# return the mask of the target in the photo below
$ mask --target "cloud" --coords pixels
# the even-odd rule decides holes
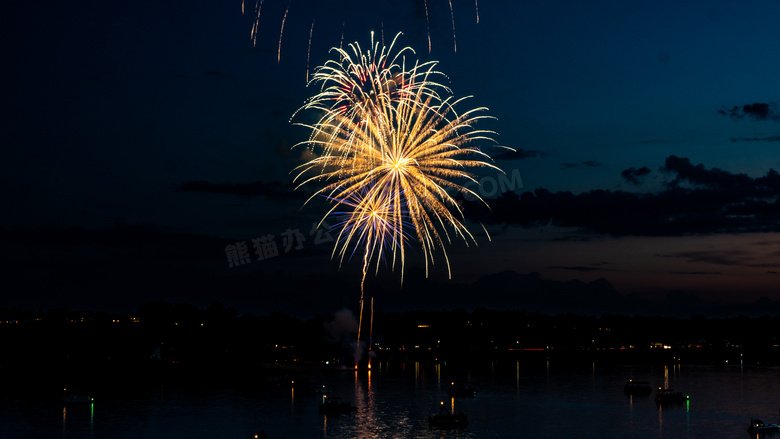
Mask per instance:
[[[728,266],[741,266],[746,265],[752,258],[748,253],[742,250],[703,250],[701,251],[686,251],[660,255],[664,257],[685,259],[689,263],[704,263]]]
[[[603,270],[600,268],[580,266],[548,266],[547,269],[555,269],[586,272],[598,271]]]
[[[497,160],[520,160],[530,158],[541,157],[545,157],[551,154],[538,150],[527,150],[522,148],[518,148],[514,151],[511,151],[502,149],[499,153],[490,156]]]
[[[757,120],[766,120],[770,115],[770,111],[769,104],[765,103],[756,103],[752,104],[748,104],[743,106],[743,113]]]
[[[764,241],[759,241],[754,243],[755,245],[760,246],[776,246],[780,244],[780,240],[768,240]]]
[[[776,109],[777,105],[773,102],[768,103],[756,103],[743,105],[742,107],[734,106],[727,110],[718,110],[718,114],[730,117],[734,120],[741,120],[747,117],[759,121],[771,120],[772,121],[780,121],[780,113],[778,113]]]
[[[634,144],[659,144],[672,143],[668,140],[660,139],[648,139],[650,140],[646,140],[634,142]]]
[[[230,75],[214,70],[207,70],[209,71],[204,71],[203,74],[217,80],[220,80],[230,78]]]
[[[356,330],[356,315],[347,310],[356,305],[353,292],[345,292],[344,285],[357,285],[361,277],[360,270],[335,270],[320,263],[328,257],[319,254],[316,266],[302,270],[300,260],[283,262],[283,256],[228,269],[224,248],[231,240],[150,227],[122,227],[111,229],[56,229],[0,230],[0,238],[4,244],[0,249],[7,273],[3,285],[25,293],[7,296],[3,307],[55,309],[66,303],[69,307],[122,312],[150,301],[186,302],[204,306],[216,299],[236,309],[263,314],[280,312],[301,318],[323,316],[321,329],[333,341],[347,341]],[[382,313],[424,309],[521,309],[531,312],[593,314],[613,313],[654,315],[671,313],[689,316],[695,312],[734,315],[780,314],[780,303],[762,300],[753,304],[726,304],[716,307],[691,309],[683,304],[701,304],[701,299],[692,293],[674,292],[669,294],[669,305],[644,299],[636,294],[620,294],[608,280],[601,278],[591,281],[545,279],[541,274],[506,271],[483,276],[473,283],[439,282],[426,277],[423,267],[410,266],[402,286],[378,277],[367,280],[367,289],[382,300]],[[770,274],[778,274],[777,267],[768,269]]]
[[[681,182],[686,181],[693,184],[715,189],[724,189],[732,190],[745,189],[749,190],[756,185],[755,181],[745,174],[734,174],[715,168],[707,170],[703,164],[692,165],[688,158],[681,158],[673,155],[666,158],[664,166],[660,168],[661,171],[669,173],[676,174],[676,178],[668,185],[674,186],[678,186]]]
[[[752,104],[748,104],[743,106],[743,113],[757,120],[778,119],[778,115],[774,113],[773,109],[770,109],[770,104],[766,103],[756,103]]]
[[[616,236],[634,235],[641,236],[673,236],[702,234],[780,231],[780,175],[771,168],[764,177],[754,178],[717,169],[708,169],[701,165],[693,165],[688,158],[669,156],[661,169],[674,177],[665,190],[655,193],[636,193],[607,190],[593,190],[577,194],[567,191],[552,192],[543,188],[521,193],[506,192],[497,198],[487,200],[489,208],[477,202],[462,200],[465,216],[469,219],[489,224],[507,224],[528,227],[549,225],[577,228],[587,231]],[[682,187],[683,182],[689,183],[694,187]],[[635,174],[629,171],[628,178]]]
[[[636,185],[640,184],[640,178],[645,176],[649,174],[651,170],[645,166],[638,169],[634,167],[629,168],[621,172],[621,176],[628,182]]]
[[[598,167],[603,165],[599,162],[594,160],[589,160],[578,163],[560,163],[564,168],[565,169],[569,169],[576,168],[581,166],[590,167]]]
[[[706,250],[684,251],[658,255],[662,257],[684,259],[686,263],[701,263],[719,265],[731,267],[748,267],[774,269],[778,268],[778,263],[767,263],[764,255],[735,249],[736,250]],[[704,272],[700,274],[720,274],[714,273]]]
[[[750,142],[753,141],[776,142],[780,142],[780,135],[775,135],[777,136],[756,137],[748,138],[733,138],[729,139],[733,142],[746,141]]]
[[[691,275],[719,275],[722,273],[718,272],[713,272],[693,271],[688,272],[686,271],[674,271],[669,273],[672,273],[670,274]]]

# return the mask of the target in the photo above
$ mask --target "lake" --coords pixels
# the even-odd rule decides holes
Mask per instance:
[[[293,388],[277,384],[277,377],[269,377],[267,390],[233,388],[199,388],[196,382],[189,387],[144,389],[128,397],[97,399],[92,403],[67,403],[3,397],[0,401],[0,438],[251,438],[262,430],[269,439],[286,438],[637,438],[749,438],[746,428],[751,417],[777,423],[780,410],[780,369],[729,365],[708,366],[664,365],[650,366],[630,365],[622,366],[541,361],[525,362],[507,360],[457,365],[431,362],[377,363],[372,372],[324,372],[289,376],[300,383]],[[622,390],[627,379],[649,381],[652,387],[673,388],[690,396],[689,402],[658,407],[651,395],[628,397]],[[305,382],[330,389],[329,397],[349,402],[358,409],[346,415],[323,415],[317,411],[324,397],[303,391]],[[437,413],[443,404],[445,411],[463,412],[469,419],[468,428],[458,431],[429,430],[427,416]],[[452,382],[475,387],[477,394],[474,398],[449,398],[447,392]]]

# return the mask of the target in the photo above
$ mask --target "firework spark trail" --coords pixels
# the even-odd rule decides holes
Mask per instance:
[[[309,68],[310,58],[311,46],[313,31],[313,30],[315,22],[313,19],[312,23],[309,36],[307,53],[306,72],[306,82],[308,85],[309,81]]]
[[[456,36],[455,25],[454,12],[451,0],[448,0],[450,8],[452,25],[453,33],[453,38],[454,52],[457,52]]]
[[[361,291],[360,306],[359,319],[357,339],[356,344],[355,365],[355,369],[358,369],[358,365],[359,359],[362,354],[362,350],[360,344],[362,324],[363,313],[364,301],[362,289],[362,283],[361,286]]]
[[[345,21],[343,21],[342,24],[341,39],[340,37],[339,49],[342,49],[343,45],[344,35]]]
[[[250,38],[253,43],[253,47],[256,47],[257,39],[257,35],[259,27],[260,17],[262,8],[263,0],[257,0],[255,6],[255,20],[253,23],[250,33]],[[245,12],[245,6],[243,1],[242,4],[242,16]]]
[[[277,61],[279,64],[280,60],[282,40],[282,39],[285,23],[289,10],[291,3],[292,0],[289,0],[289,1],[282,20],[281,25],[279,40],[277,57]]]
[[[264,0],[256,0],[255,11],[255,18],[252,24],[250,34],[250,38],[254,47],[256,47],[262,6]],[[428,42],[428,53],[430,54],[432,50],[432,41],[430,29],[430,19],[428,3],[429,0],[423,0],[426,20],[426,31]],[[282,38],[286,20],[291,4],[290,0],[282,17],[281,26],[277,54],[277,62],[280,62],[280,57]],[[452,0],[448,0],[453,34],[453,46],[454,52],[457,52],[456,32],[455,27],[454,9]],[[478,0],[474,0],[475,5],[476,23],[480,23]],[[341,41],[340,39],[339,48],[343,47],[345,21],[343,19],[342,24]],[[242,0],[241,7],[241,12],[244,16],[246,12],[246,0]],[[382,43],[384,46],[383,22],[381,22],[382,30]]]
[[[372,296],[371,301],[370,324],[369,329],[369,333],[368,356],[368,368],[370,372],[371,366],[371,353],[373,341],[372,342],[373,334],[373,325],[374,305],[374,301]]]
[[[492,239],[489,233],[484,225],[485,224],[480,223],[481,226],[484,232],[488,239],[488,241],[492,241]]]
[[[424,0],[424,4],[426,19],[426,25],[428,44],[428,52],[430,55],[432,49],[431,45],[430,26],[429,16],[428,11],[427,0]]]

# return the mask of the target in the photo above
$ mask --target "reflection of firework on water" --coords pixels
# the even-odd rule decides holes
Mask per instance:
[[[253,11],[247,11],[247,0],[242,0],[241,7],[242,15],[249,15],[253,18],[250,35],[253,46],[257,47],[257,40],[263,8],[263,4],[264,0],[255,0]],[[279,42],[277,52],[277,60],[281,60],[281,44],[285,26],[285,22],[291,12],[292,0],[288,0],[286,9],[281,17],[281,23],[279,37]],[[428,42],[428,53],[430,53],[432,47],[430,29],[429,2],[432,0],[422,0],[423,8],[425,15],[426,30]],[[455,28],[455,14],[452,0],[446,0],[449,11],[449,17],[451,22],[453,51],[457,52],[457,48]],[[352,12],[359,11],[360,7],[365,7],[368,16],[369,8],[377,8],[372,2],[359,2],[356,4],[344,5]],[[477,24],[479,22],[479,13],[478,0],[474,0],[474,12]],[[384,27],[384,23],[380,21],[380,26]],[[311,37],[309,40],[309,48],[311,44]],[[343,39],[343,28],[342,30],[342,41]]]
[[[328,64],[318,69],[313,81],[322,81],[322,91],[301,109],[316,109],[325,113],[318,122],[307,126],[312,133],[308,141],[301,143],[321,154],[298,168],[300,185],[316,182],[325,182],[315,194],[327,197],[334,205],[325,216],[338,212],[345,216],[336,250],[341,259],[353,248],[363,247],[363,281],[371,261],[390,260],[393,269],[399,262],[402,276],[407,243],[413,240],[422,248],[427,275],[429,263],[434,263],[434,252],[441,248],[449,273],[449,263],[444,244],[451,241],[447,228],[467,243],[475,240],[462,222],[462,212],[451,192],[463,192],[480,199],[478,195],[463,185],[476,179],[469,169],[484,167],[498,169],[488,162],[489,156],[471,144],[480,140],[492,141],[491,132],[472,128],[476,121],[490,117],[483,114],[486,108],[476,108],[457,115],[455,109],[464,99],[454,100],[449,89],[429,78],[438,74],[433,69],[437,63],[431,62],[407,68],[402,49],[394,58],[390,56],[391,49],[379,49],[377,45],[363,55],[356,42],[353,46],[356,59],[347,63]],[[360,93],[346,93],[350,87]],[[338,51],[343,62],[344,51]]]

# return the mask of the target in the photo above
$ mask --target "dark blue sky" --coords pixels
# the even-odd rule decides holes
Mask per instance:
[[[761,179],[780,166],[780,29],[780,1],[661,2],[490,1],[453,1],[455,36],[448,0],[361,2],[263,1],[256,47],[250,42],[253,3],[242,16],[240,2],[13,2],[3,19],[5,108],[2,130],[4,158],[0,163],[0,191],[5,202],[0,226],[10,230],[150,224],[167,230],[244,241],[297,228],[307,235],[306,255],[276,263],[289,269],[335,271],[327,244],[314,245],[308,231],[324,210],[307,206],[286,186],[302,153],[289,148],[307,137],[305,131],[288,123],[292,114],[314,90],[306,87],[308,39],[313,24],[309,69],[328,60],[328,48],[356,40],[367,47],[370,31],[387,42],[398,31],[405,32],[398,44],[412,46],[421,60],[437,59],[456,96],[473,95],[468,105],[488,107],[495,118],[482,127],[496,131],[499,143],[519,150],[515,156],[502,155],[495,163],[524,184],[514,192],[548,190],[551,195],[543,208],[527,200],[485,222],[494,239],[489,243],[476,223],[470,227],[481,245],[467,249],[458,242],[449,250],[454,282],[468,282],[497,271],[538,272],[552,280],[607,278],[620,292],[658,295],[677,288],[711,299],[753,300],[763,295],[780,301],[780,251],[778,187]],[[181,188],[193,181],[215,184],[282,183],[257,189],[252,197]],[[580,195],[596,190],[609,191],[599,200],[578,199],[580,215],[571,212],[572,200],[559,191]],[[224,251],[215,247],[211,258],[206,250],[204,265],[227,269]],[[528,223],[528,208],[546,212]],[[662,206],[636,216],[638,206]],[[289,3],[279,55],[280,26]],[[433,274],[440,279],[447,270],[437,266]]]

